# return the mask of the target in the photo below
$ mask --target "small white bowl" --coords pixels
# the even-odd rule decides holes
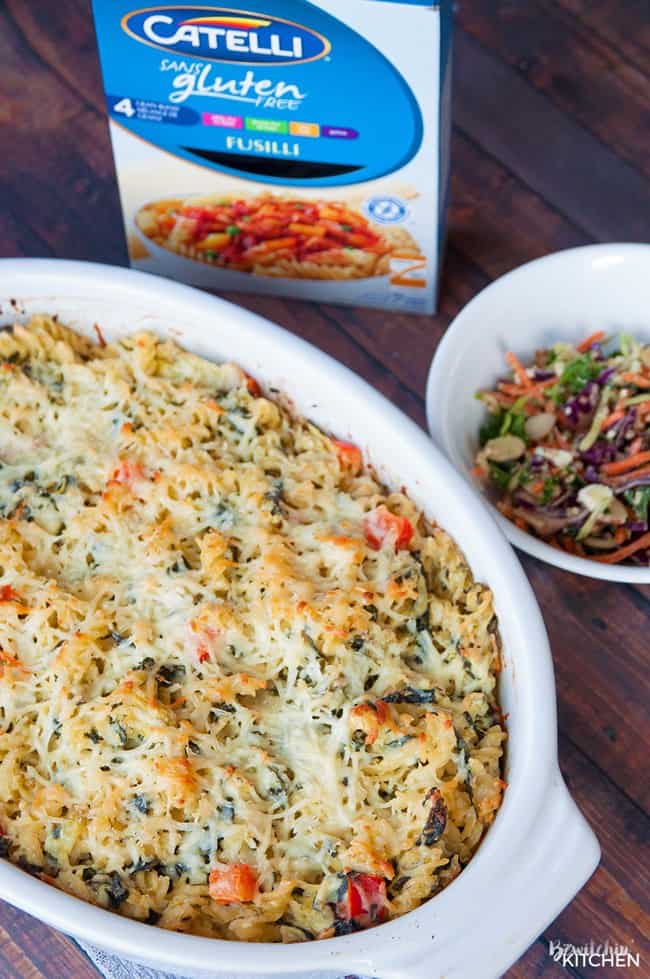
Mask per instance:
[[[486,409],[475,397],[476,390],[491,388],[504,371],[504,354],[510,349],[528,363],[536,350],[560,340],[575,342],[600,329],[611,335],[624,330],[650,343],[650,245],[624,244],[602,244],[572,249],[535,260],[499,278],[471,301],[452,322],[438,348],[429,372],[426,397],[428,426],[433,439],[468,482],[483,495],[507,537],[519,549],[565,570],[601,579],[650,584],[650,569],[631,566],[613,566],[568,554],[523,531],[498,513],[479,481],[470,475],[478,448],[478,434]]]

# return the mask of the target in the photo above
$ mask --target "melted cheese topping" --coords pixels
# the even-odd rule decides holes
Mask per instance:
[[[0,854],[85,900],[167,928],[229,939],[289,942],[350,931],[410,911],[447,884],[467,863],[500,804],[503,731],[494,692],[499,644],[491,592],[475,582],[457,547],[442,529],[429,525],[405,495],[386,491],[360,464],[358,454],[264,397],[236,365],[210,363],[146,332],[107,346],[93,344],[43,315],[0,335]],[[382,507],[384,540],[368,535],[367,520]],[[398,537],[396,526],[414,531]]]

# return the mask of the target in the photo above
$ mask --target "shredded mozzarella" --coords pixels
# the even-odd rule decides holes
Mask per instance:
[[[146,332],[104,347],[95,345],[45,315],[0,335],[0,853],[68,892],[135,918],[195,934],[251,941],[295,941],[334,934],[403,914],[443,888],[468,862],[500,804],[503,731],[495,691],[500,645],[490,590],[474,581],[460,551],[444,531],[427,523],[404,493],[386,493],[371,474],[338,453],[336,441],[256,392],[240,368],[199,358]],[[364,519],[380,507],[383,541],[371,545],[364,534]],[[349,884],[376,894],[362,917],[355,914]],[[229,872],[234,900],[223,903],[224,879]],[[252,870],[256,897],[243,896]]]

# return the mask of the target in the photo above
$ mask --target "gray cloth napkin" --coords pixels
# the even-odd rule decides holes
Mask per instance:
[[[106,979],[185,979],[181,976],[165,973],[121,959],[91,945],[80,942],[78,943]]]
[[[91,945],[80,942],[78,943],[106,979],[185,979],[185,977],[164,972],[123,960]],[[220,973],[219,979],[247,979],[247,977],[237,976],[230,977]],[[347,976],[339,979],[361,979],[361,977]],[[257,979],[254,975],[248,979]]]

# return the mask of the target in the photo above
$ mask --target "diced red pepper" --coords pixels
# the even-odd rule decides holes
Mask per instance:
[[[248,391],[252,396],[257,397],[261,396],[262,390],[259,384],[256,379],[249,375],[246,375],[246,386]]]
[[[215,651],[215,645],[219,639],[220,634],[218,629],[208,625],[200,624],[196,622],[190,622],[189,629],[192,645],[196,653],[199,663],[207,662]]]
[[[363,528],[366,541],[373,549],[380,550],[386,538],[393,537],[396,551],[408,548],[413,536],[413,527],[408,519],[394,514],[385,505],[381,505],[366,515],[363,524]]]
[[[135,483],[145,478],[145,473],[143,468],[139,462],[131,460],[121,460],[112,475],[112,481],[119,483],[126,486],[131,489]]]
[[[343,899],[338,902],[336,909],[339,918],[348,921],[353,921],[363,927],[367,926],[385,917],[387,900],[385,879],[379,876],[360,873],[349,873],[347,880],[347,886]]]
[[[343,467],[349,468],[356,475],[361,469],[363,460],[361,451],[357,446],[350,442],[333,438],[332,440],[340,463]]]
[[[19,601],[19,594],[9,585],[3,585],[0,589],[0,603]],[[0,835],[2,835],[1,830]]]
[[[229,904],[250,902],[255,898],[257,891],[257,879],[253,869],[249,864],[242,863],[228,866],[223,865],[212,870],[209,876],[209,896],[218,904]]]

